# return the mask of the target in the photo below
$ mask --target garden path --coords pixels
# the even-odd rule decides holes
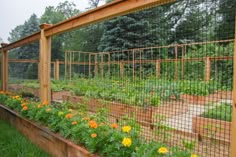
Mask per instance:
[[[172,128],[183,131],[192,133],[192,118],[196,116],[200,115],[205,111],[214,107],[220,103],[218,102],[213,105],[209,106],[199,105],[190,104],[189,107],[188,111],[186,113],[174,116],[165,120],[163,123],[165,125],[167,125],[171,127]],[[219,101],[222,102],[231,103],[231,100],[223,100]]]

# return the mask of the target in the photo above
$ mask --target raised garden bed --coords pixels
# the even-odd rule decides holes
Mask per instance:
[[[8,87],[8,91],[13,92],[18,92],[23,89],[23,85],[19,84],[9,84]]]
[[[0,105],[0,118],[8,122],[12,125],[25,136],[33,143],[40,147],[42,149],[47,152],[51,155],[55,157],[95,157],[95,155],[91,154],[85,149],[77,145],[76,145],[70,141],[65,139],[58,135],[49,131],[46,127],[40,126],[39,125],[28,120],[22,117],[17,113],[9,109],[2,105]]]
[[[37,88],[27,87],[23,85],[19,84],[11,84],[10,86],[9,84],[8,90],[12,92],[17,92],[15,93],[21,92],[23,91],[31,94],[35,96],[35,97],[39,97],[39,89]],[[70,95],[70,91],[52,91],[51,93],[51,97],[52,101],[62,100],[62,96],[65,95]]]
[[[207,104],[217,102],[221,100],[222,99],[227,99],[231,100],[232,98],[232,92],[230,91],[220,91],[212,94],[210,94],[206,96],[198,96],[186,94],[182,94],[180,95],[180,99],[187,103],[192,104],[204,105]]]
[[[51,97],[52,101],[62,100],[64,94],[65,95],[70,95],[70,91],[52,91],[51,93]]]
[[[210,140],[214,140],[221,141],[229,143],[230,141],[230,134],[231,122],[230,122],[219,120],[197,116],[192,118],[192,129],[194,133],[198,133],[201,138],[209,138]]]
[[[161,106],[155,107],[151,106],[147,107],[134,106],[120,103],[116,102],[113,102],[102,100],[91,98],[86,98],[81,96],[77,96],[63,95],[63,101],[66,102],[66,101],[70,102],[74,104],[79,103],[85,104],[87,105],[87,109],[92,112],[96,112],[97,109],[102,108],[107,108],[110,115],[118,118],[125,115],[134,116],[135,116],[137,122],[138,122],[143,125],[150,125],[152,126],[155,121],[155,117],[158,113],[158,115],[163,115],[167,118],[181,114],[185,113],[188,109],[188,105],[184,104],[183,102],[173,101],[171,102],[167,101],[161,102]]]
[[[34,143],[46,151],[53,156],[60,157],[68,156],[69,157],[89,157],[94,155],[89,154],[86,150],[74,144],[83,145],[91,153],[98,154],[102,156],[145,156],[147,152],[143,147],[148,148],[148,153],[151,151],[152,156],[161,155],[159,151],[163,148],[169,150],[165,155],[185,154],[185,156],[189,156],[193,153],[191,149],[187,148],[183,151],[177,146],[167,146],[166,144],[157,142],[146,143],[140,133],[143,132],[137,123],[130,119],[123,119],[120,123],[116,123],[109,121],[106,111],[102,109],[93,115],[83,110],[73,110],[67,107],[69,104],[64,103],[58,106],[52,105],[45,102],[41,103],[28,100],[8,92],[4,92],[0,91],[0,102],[6,106],[0,105],[0,118],[10,123],[14,126]],[[26,117],[44,126],[39,125],[22,117]],[[61,137],[62,136],[69,139],[75,143],[73,143]],[[49,129],[59,134],[51,133],[48,129]],[[14,111],[10,110],[14,108]]]

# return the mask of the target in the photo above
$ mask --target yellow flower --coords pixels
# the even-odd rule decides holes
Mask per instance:
[[[70,112],[74,111],[72,109],[68,109],[69,113]]]
[[[39,104],[38,103],[37,108],[41,108],[41,105]]]
[[[159,155],[160,154],[164,154],[168,153],[168,149],[164,147],[160,147],[158,150]]]
[[[189,157],[199,157],[195,154],[191,154],[191,156]]]
[[[132,142],[131,138],[123,138],[122,143],[123,146],[127,147],[131,146]]]
[[[128,133],[130,132],[131,128],[130,126],[124,126],[123,128],[122,126],[122,131]]]
[[[93,138],[96,138],[98,136],[96,135],[98,134],[95,133],[91,134],[92,139]]]
[[[59,111],[58,114],[58,116],[60,116],[64,114],[63,112]]]
[[[51,111],[51,108],[47,108],[46,111],[47,112]]]

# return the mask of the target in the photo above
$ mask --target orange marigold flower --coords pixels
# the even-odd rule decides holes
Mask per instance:
[[[41,104],[44,106],[48,105],[48,103],[49,102],[45,101]]]
[[[91,119],[89,117],[85,117],[83,118],[82,119],[82,120],[86,120],[89,121]]]
[[[93,138],[96,138],[98,136],[96,135],[98,134],[95,133],[91,134],[92,139]]]
[[[24,111],[25,111],[29,108],[26,106],[25,106],[21,109]]]
[[[75,121],[74,121],[70,124],[75,125],[78,123]]]
[[[97,124],[95,121],[89,121],[88,124],[90,128],[92,128],[96,129],[98,125]]]
[[[72,114],[66,114],[65,117],[66,119],[70,119],[72,116]]]
[[[11,98],[15,99],[19,99],[19,96],[11,96]]]
[[[26,106],[26,103],[22,103],[21,106],[22,107]]]
[[[110,125],[111,128],[116,129],[118,128],[118,125],[114,123]]]
[[[51,111],[51,108],[47,108],[46,111],[47,112]]]

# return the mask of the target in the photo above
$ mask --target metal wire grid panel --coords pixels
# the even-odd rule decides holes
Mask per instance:
[[[94,112],[101,107],[106,107],[110,116],[110,121],[119,121],[123,115],[132,118],[141,125],[142,130],[140,134],[145,141],[157,141],[162,142],[170,146],[178,146],[184,149],[186,145],[192,146],[192,151],[200,156],[222,157],[229,156],[231,115],[232,113],[232,86],[233,58],[234,18],[235,12],[234,8],[222,10],[222,8],[227,1],[220,0],[198,1],[181,0],[173,4],[148,9],[103,22],[105,29],[104,45],[100,47],[98,52],[88,53],[72,51],[67,51],[65,59],[65,78],[72,80],[79,80],[78,90],[75,94],[81,97],[86,97],[90,100],[86,102],[90,112]],[[231,19],[224,23],[223,18],[231,16]]]

